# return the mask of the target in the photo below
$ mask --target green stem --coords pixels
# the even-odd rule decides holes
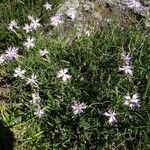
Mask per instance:
[[[148,90],[150,86],[150,79],[148,79],[148,80],[145,92],[144,93],[143,99],[145,100],[146,96],[147,96]]]

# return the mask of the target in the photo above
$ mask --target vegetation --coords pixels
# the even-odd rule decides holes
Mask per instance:
[[[44,24],[54,13],[55,9],[60,1],[51,1],[54,10],[45,10],[42,6],[46,3],[41,0],[35,1],[23,0],[3,0],[0,4],[0,44],[0,55],[5,54],[5,60],[0,65],[0,75],[1,79],[0,92],[0,121],[13,132],[15,140],[14,145],[14,150],[37,150],[66,149],[73,150],[77,149],[86,150],[86,149],[93,150],[117,150],[121,149],[132,150],[136,150],[150,149],[150,77],[150,38],[148,29],[144,28],[140,23],[135,26],[124,27],[117,23],[113,23],[105,26],[101,32],[93,33],[90,37],[84,36],[74,39],[73,43],[69,43],[58,35],[46,36],[42,33],[45,28]],[[27,34],[22,28],[29,21],[27,17],[29,15],[35,16],[41,19],[39,29]],[[15,32],[8,30],[9,23],[13,20],[16,20],[18,27]],[[15,56],[11,59],[7,52],[8,48],[13,49],[13,47],[19,48]],[[27,47],[25,43],[29,35],[33,38],[33,47]],[[20,67],[23,72],[19,76],[16,72],[16,68]],[[6,132],[1,132],[0,139],[5,136]],[[124,66],[131,66],[128,70],[122,68]],[[43,55],[43,49],[48,50]],[[65,68],[69,69],[65,73]],[[31,74],[33,78],[31,82]],[[111,114],[110,110],[114,111]],[[130,95],[129,99],[126,97]]]

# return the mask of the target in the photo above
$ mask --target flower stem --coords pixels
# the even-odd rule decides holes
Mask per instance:
[[[150,86],[150,79],[148,79],[148,80],[145,92],[144,93],[143,99],[145,100],[146,96],[147,96],[148,90]]]

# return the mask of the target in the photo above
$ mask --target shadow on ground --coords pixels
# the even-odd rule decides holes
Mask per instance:
[[[14,140],[15,140],[13,132],[7,127],[6,128],[1,120],[0,121],[0,150],[13,150],[14,148]]]

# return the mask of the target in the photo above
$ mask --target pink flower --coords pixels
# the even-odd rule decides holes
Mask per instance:
[[[131,60],[131,57],[129,53],[123,52],[121,55],[121,59],[123,60],[124,64],[129,65]]]
[[[9,47],[6,51],[5,58],[6,56],[6,59],[10,60],[18,58],[18,53],[17,55],[19,48],[15,47]]]
[[[79,101],[74,101],[74,105],[73,103],[72,107],[74,115],[76,115],[82,113],[83,113],[83,109],[87,108],[86,107],[84,103],[80,103]]]
[[[41,118],[44,114],[44,109],[42,109],[39,107],[35,109],[34,114],[36,116],[39,118]]]
[[[132,67],[128,65],[126,65],[124,66],[119,68],[119,71],[122,71],[126,74],[132,76],[133,74]]]
[[[129,107],[132,108],[140,108],[141,107],[140,103],[140,99],[138,94],[136,93],[132,95],[134,96],[130,97],[130,96],[128,93],[125,97],[124,95],[124,105]]]
[[[51,25],[56,27],[60,24],[62,23],[62,16],[60,15],[55,15],[57,16],[52,16],[51,19]]]
[[[113,123],[117,122],[116,115],[115,111],[109,110],[107,111],[109,112],[105,112],[104,115],[110,118],[109,119],[109,121],[108,119],[109,124],[113,124]]]

